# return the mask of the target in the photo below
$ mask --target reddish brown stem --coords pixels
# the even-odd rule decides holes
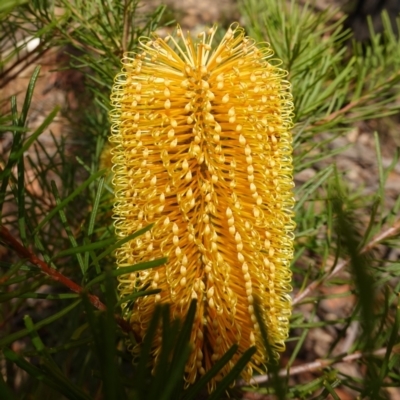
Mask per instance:
[[[40,259],[28,249],[21,244],[10,232],[6,227],[2,226],[0,228],[0,236],[2,240],[18,254],[21,258],[26,260],[40,268],[42,272],[49,276],[53,280],[59,282],[72,291],[81,295],[84,291],[84,288],[79,285],[55,269],[51,268],[47,263]],[[100,311],[106,311],[106,305],[96,296],[86,292],[86,294],[91,304]],[[132,330],[131,326],[124,320],[120,316],[116,315],[115,318],[119,326],[126,332],[131,332]]]

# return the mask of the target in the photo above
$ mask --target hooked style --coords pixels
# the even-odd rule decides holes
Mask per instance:
[[[215,49],[212,44],[216,26],[199,34],[197,40],[184,36],[179,26],[174,36],[141,40],[138,52],[124,54],[122,71],[116,77],[111,96],[113,109],[111,113],[115,196],[114,213],[116,233],[121,239],[153,222],[152,230],[122,246],[116,253],[118,269],[167,255],[168,263],[159,268],[121,276],[119,288],[122,296],[147,288],[160,288],[160,294],[138,298],[131,309],[125,306],[126,315],[139,337],[144,337],[156,303],[171,303],[172,317],[184,317],[193,298],[199,300],[191,337],[194,349],[185,368],[185,379],[189,385],[207,371],[235,342],[239,347],[238,352],[211,383],[210,390],[227,374],[244,351],[255,344],[257,352],[242,374],[245,379],[250,379],[254,368],[263,371],[261,367],[267,361],[253,305],[256,296],[260,299],[263,316],[274,356],[284,349],[291,311],[290,261],[293,255],[293,216],[292,137],[290,132],[293,107],[289,81],[285,80],[287,72],[279,68],[280,61],[272,58],[273,52],[267,43],[258,47],[237,24],[233,24]],[[161,348],[160,340],[154,342],[154,364]]]

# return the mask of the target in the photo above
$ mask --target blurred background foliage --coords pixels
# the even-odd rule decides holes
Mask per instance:
[[[279,365],[270,365],[267,374],[254,377],[257,386],[248,386],[237,378],[253,351],[249,350],[211,396],[204,392],[208,380],[232,357],[236,350],[235,346],[197,384],[185,390],[181,375],[190,347],[189,339],[194,303],[185,321],[169,321],[168,306],[157,310],[138,359],[133,363],[125,347],[136,338],[119,316],[121,304],[156,291],[134,293],[128,298],[119,298],[112,253],[121,243],[114,238],[111,215],[112,191],[106,145],[109,132],[109,93],[124,50],[135,50],[138,38],[155,32],[168,32],[175,16],[174,8],[140,6],[136,0],[7,0],[0,3],[0,204],[1,209],[0,286],[0,399],[214,399],[227,397],[254,399],[342,399],[347,398],[394,399],[400,397],[399,322],[400,261],[399,220],[400,197],[388,192],[388,181],[399,176],[397,146],[385,147],[387,137],[378,130],[368,135],[374,149],[375,168],[372,172],[373,189],[348,182],[348,172],[337,163],[341,154],[347,154],[353,142],[343,140],[368,121],[385,131],[389,125],[393,143],[399,144],[398,124],[400,68],[399,21],[383,11],[378,31],[370,18],[367,40],[354,42],[349,22],[341,12],[295,1],[245,0],[238,1],[240,20],[249,34],[259,42],[270,42],[292,82],[295,107],[294,150],[296,213],[296,254],[293,263],[293,310],[291,334]],[[149,344],[162,320],[165,363],[152,375],[148,366]],[[165,260],[133,266],[132,271],[160,266]],[[225,20],[220,27],[222,32],[231,21]],[[319,353],[314,349],[326,341]]]

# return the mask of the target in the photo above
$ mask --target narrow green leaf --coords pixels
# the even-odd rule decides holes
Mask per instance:
[[[382,212],[384,208],[385,198],[385,180],[383,167],[383,163],[381,149],[378,133],[375,130],[374,135],[375,146],[377,157],[377,162],[379,174],[379,189],[380,207],[381,213]]]
[[[18,151],[10,156],[10,159],[15,160],[19,159],[30,147],[45,130],[51,123],[60,110],[60,107],[56,106],[40,125],[29,137],[26,141],[21,147]]]
[[[59,213],[60,219],[64,227],[66,233],[72,246],[72,249],[77,247],[78,245],[73,233],[72,230],[65,213],[63,209],[61,207],[58,211]],[[51,186],[53,195],[56,200],[56,204],[59,205],[61,202],[58,190],[56,185],[54,181],[51,181]],[[83,259],[80,253],[78,252],[79,253],[75,253],[76,257],[77,260],[81,269],[82,274],[86,273],[85,269]]]
[[[395,315],[395,319],[392,327],[390,337],[386,348],[386,352],[380,370],[380,374],[379,378],[382,383],[386,377],[389,370],[389,363],[390,359],[394,352],[393,350],[396,345],[399,341],[400,333],[400,308],[398,305],[397,310]]]
[[[42,358],[42,362],[45,361],[48,365],[50,370],[53,374],[57,374],[60,378],[60,381],[64,381],[64,382],[68,387],[69,385],[59,368],[50,355],[40,337],[38,333],[30,316],[25,314],[24,318],[24,322],[26,327],[29,331],[33,345]]]
[[[67,398],[75,400],[90,400],[90,397],[72,383],[67,381],[64,377],[60,377],[56,375],[56,372],[43,361],[44,371],[34,366],[16,353],[7,348],[3,348],[3,352],[6,358],[14,363],[34,378],[42,382],[56,390],[61,394],[64,394]]]
[[[144,262],[136,264],[132,266],[126,267],[122,267],[118,269],[111,271],[111,276],[115,277],[139,271],[157,267],[163,265],[167,262],[167,258],[161,258],[152,261]],[[106,277],[106,273],[102,273],[88,283],[85,287],[87,289],[96,283],[102,282]]]
[[[229,374],[225,376],[217,386],[214,392],[209,395],[208,400],[218,400],[224,393],[229,387],[237,378],[251,359],[256,352],[257,351],[256,347],[251,347],[243,353],[241,357],[233,367],[229,373]]]
[[[50,387],[56,390],[57,392],[62,393],[62,387],[58,383],[53,381],[46,373],[38,368],[27,361],[21,356],[6,347],[2,350],[4,355],[8,360],[12,362],[25,371],[31,376],[36,379],[44,383]]]
[[[194,298],[191,302],[183,324],[176,343],[176,349],[180,349],[184,348],[187,343],[189,343],[191,333],[195,316],[196,309],[197,305],[197,302]],[[170,368],[173,369],[179,355],[176,351],[172,360]]]
[[[53,260],[63,257],[73,255],[75,255],[106,247],[113,243],[115,243],[115,239],[113,236],[112,238],[108,238],[100,241],[85,244],[85,245],[73,247],[69,249],[61,251],[52,257]]]
[[[336,185],[337,195],[332,199],[333,208],[337,217],[336,229],[341,241],[343,248],[349,256],[351,261],[351,268],[358,293],[362,314],[362,321],[364,325],[364,333],[366,341],[366,346],[368,350],[373,345],[373,340],[372,338],[374,326],[374,286],[373,279],[368,270],[368,263],[363,255],[359,253],[359,242],[357,238],[357,234],[351,220],[354,219],[350,212],[345,212],[346,207],[342,200],[343,198],[339,184]],[[340,178],[337,175],[337,180]]]
[[[125,243],[132,240],[137,237],[142,235],[148,231],[151,230],[154,225],[155,224],[150,224],[145,227],[124,238],[119,240],[112,246],[107,249],[97,257],[98,261],[112,253],[112,252],[120,247]]]
[[[183,377],[186,363],[190,355],[192,349],[187,343],[186,346],[177,349],[175,353],[177,356],[175,360],[173,369],[171,367],[169,378],[163,390],[161,395],[160,400],[166,400],[178,398],[172,393],[181,393],[183,388]]]
[[[171,376],[171,371],[168,367],[171,356],[174,352],[175,341],[180,329],[181,321],[179,320],[170,321],[170,309],[169,305],[164,305],[161,310],[162,328],[161,336],[162,340],[161,345],[161,351],[159,355],[153,379],[147,396],[152,399],[155,398],[161,400],[166,392],[169,399],[170,391],[179,383],[183,376],[183,372],[178,378]],[[184,351],[184,349],[175,349],[175,351],[179,352],[180,356]],[[171,384],[172,389],[167,389],[167,385]]]
[[[104,170],[101,170],[91,176],[82,184],[76,189],[66,198],[62,201],[46,215],[46,216],[38,225],[33,232],[33,235],[36,235],[44,225],[54,217],[59,211],[59,210],[63,208],[69,203],[84,190],[94,181],[104,174]]]
[[[88,236],[92,235],[94,229],[95,221],[97,215],[100,202],[103,191],[105,180],[104,176],[99,179],[96,195],[94,201],[93,207],[91,213],[87,232]]]
[[[141,349],[135,377],[135,390],[138,396],[137,399],[146,399],[146,390],[148,387],[148,380],[150,373],[149,368],[149,364],[152,356],[151,353],[152,345],[159,325],[161,313],[161,307],[156,307],[153,314],[152,318],[148,327],[142,344],[141,345]]]
[[[3,375],[3,373],[0,373],[0,398],[3,400],[17,400],[17,399],[14,395],[11,390],[8,386],[4,380]]]
[[[140,291],[127,296],[122,297],[116,304],[116,307],[120,306],[122,304],[129,302],[138,298],[138,297],[147,296],[160,293],[161,291],[161,289],[152,289],[150,290]]]
[[[188,388],[184,393],[184,396],[182,400],[193,400],[197,399],[201,392],[205,390],[209,381],[218,374],[221,369],[229,362],[234,355],[238,349],[238,345],[234,344],[200,379],[193,385]]]
[[[31,103],[36,83],[39,76],[40,70],[40,66],[36,66],[30,80],[23,105],[21,114],[19,120],[19,125],[21,126],[25,125],[28,113]]]
[[[0,303],[3,303],[12,299],[17,298],[21,295],[32,290],[34,290],[42,285],[45,279],[46,278],[40,277],[40,279],[38,279],[30,284],[21,285],[17,290],[13,291],[9,291],[4,293],[0,293]],[[26,279],[26,276],[23,277]]]
[[[309,181],[302,187],[302,191],[299,194],[300,197],[298,201],[295,206],[295,212],[297,212],[303,205],[310,195],[316,191],[318,187],[320,187],[331,175],[334,170],[332,165],[320,171]]]
[[[279,400],[286,400],[286,391],[285,387],[283,383],[283,379],[279,375],[279,364],[276,359],[276,352],[274,352],[270,344],[268,336],[267,327],[263,318],[260,303],[260,299],[257,297],[255,297],[254,306],[254,312],[258,322],[263,343],[266,352],[266,356],[268,361],[267,366],[268,373],[271,378],[271,383],[275,390],[275,394]]]
[[[34,329],[37,330],[56,321],[61,318],[64,317],[78,305],[81,301],[81,298],[71,304],[60,311],[56,313],[51,316],[40,321],[34,325]],[[6,346],[23,337],[28,335],[32,331],[25,328],[15,333],[6,336],[0,339],[0,347]]]
[[[10,126],[4,125],[0,125],[0,132],[14,132],[23,133],[28,131],[28,128],[18,126],[14,125],[8,125]]]
[[[16,295],[17,298],[32,299],[36,299],[57,300],[61,300],[72,299],[80,297],[80,295],[79,294],[71,293],[49,294],[45,293],[35,293],[27,292],[29,293],[24,293],[17,296]]]

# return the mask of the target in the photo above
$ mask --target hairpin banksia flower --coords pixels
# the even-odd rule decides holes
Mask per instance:
[[[238,352],[211,383],[210,390],[214,388],[215,382],[227,374],[240,356],[253,344],[258,351],[241,375],[247,379],[267,361],[253,305],[256,296],[260,299],[263,320],[267,328],[271,347],[275,356],[284,349],[291,309],[290,288],[290,261],[293,251],[292,140],[290,132],[293,106],[291,100],[290,85],[284,78],[288,73],[278,67],[280,60],[271,59],[273,53],[268,44],[259,49],[237,24],[233,24],[213,51],[212,44],[216,26],[199,34],[196,41],[188,34],[185,38],[179,26],[174,37],[141,39],[138,53],[125,53],[122,72],[116,77],[111,96],[113,109],[111,113],[115,195],[114,215],[117,235],[122,238],[151,223],[155,226],[144,235],[124,244],[116,253],[118,268],[164,256],[169,258],[165,266],[121,277],[119,287],[122,296],[147,287],[162,289],[158,295],[138,298],[132,309],[124,309],[139,338],[144,336],[157,303],[171,303],[172,317],[184,317],[193,298],[198,301],[191,339],[193,349],[185,370],[185,379],[189,385],[207,371],[235,342],[239,347]],[[161,349],[160,340],[154,343],[154,364]]]

